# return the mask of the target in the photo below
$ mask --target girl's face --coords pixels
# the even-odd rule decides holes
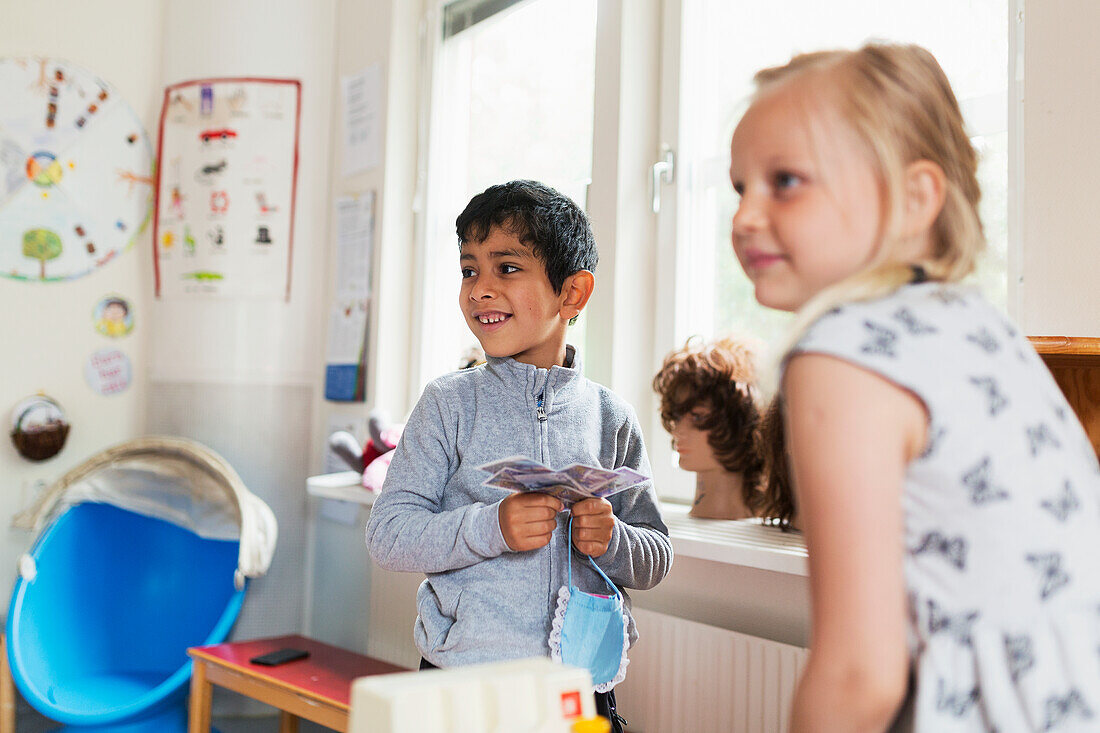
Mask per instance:
[[[703,423],[708,415],[707,408],[697,407],[693,411],[682,416],[673,423],[671,433],[675,450],[679,453],[679,466],[685,470],[695,472],[725,470],[715,457],[714,452],[708,441],[709,432],[699,429],[699,424]]]
[[[799,94],[800,82],[792,82],[762,97],[749,108],[732,137],[730,178],[741,201],[732,222],[732,243],[739,262],[754,285],[756,298],[763,306],[795,312],[819,291],[865,268],[872,259],[881,236],[882,196],[878,179],[865,150],[851,130],[824,104],[814,120],[812,134],[807,116],[812,112]]]

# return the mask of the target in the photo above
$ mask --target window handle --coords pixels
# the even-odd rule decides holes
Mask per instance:
[[[674,181],[675,161],[675,155],[669,146],[663,144],[661,148],[662,157],[651,166],[651,207],[654,214],[659,213],[661,206],[661,183],[670,184]]]

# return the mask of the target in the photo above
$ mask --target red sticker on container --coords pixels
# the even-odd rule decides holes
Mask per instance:
[[[579,717],[582,713],[581,699],[579,691],[575,690],[561,693],[561,702],[563,718],[569,719]]]

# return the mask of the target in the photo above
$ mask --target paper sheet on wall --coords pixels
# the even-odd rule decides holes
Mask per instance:
[[[344,106],[343,127],[343,175],[347,177],[375,167],[379,164],[381,148],[380,128],[381,120],[382,74],[380,65],[374,64],[355,74],[343,76],[341,80]]]
[[[332,401],[365,401],[365,369],[368,320],[370,305],[370,298],[344,300],[339,298],[333,302],[329,328],[325,380],[325,399]]]
[[[352,297],[366,297],[370,295],[370,277],[373,254],[373,232],[375,192],[371,191],[360,196],[343,196],[336,199],[335,206],[337,233],[337,265],[335,291],[338,295]]]
[[[365,399],[365,375],[368,329],[371,299],[371,265],[373,254],[374,205],[375,196],[373,191],[362,195],[339,197],[334,204],[337,235],[337,259],[335,277],[334,297],[330,312],[326,361],[325,399],[335,401],[361,401]]]
[[[297,80],[240,78],[187,81],[167,87],[163,103],[155,221],[155,270],[157,297],[214,297],[289,298],[290,278],[298,155],[300,84]]]

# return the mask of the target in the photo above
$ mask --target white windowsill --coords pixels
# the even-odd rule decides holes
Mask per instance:
[[[373,504],[376,494],[364,488],[361,483],[361,474],[355,471],[346,471],[337,473],[325,474],[307,478],[307,492],[310,496],[356,503],[368,506]]]
[[[795,575],[808,576],[807,552],[803,536],[796,532],[785,532],[775,527],[764,526],[758,519],[728,520],[699,519],[688,517],[689,505],[661,502],[662,517],[669,529],[675,555]]]
[[[757,520],[722,520],[696,519],[688,516],[689,505],[661,502],[662,517],[668,527],[676,556],[693,558],[802,576],[808,575],[806,546],[801,534],[763,525]],[[307,492],[310,496],[357,503],[367,506],[372,505],[377,495],[361,487],[361,474],[352,471],[309,477],[307,481]]]

